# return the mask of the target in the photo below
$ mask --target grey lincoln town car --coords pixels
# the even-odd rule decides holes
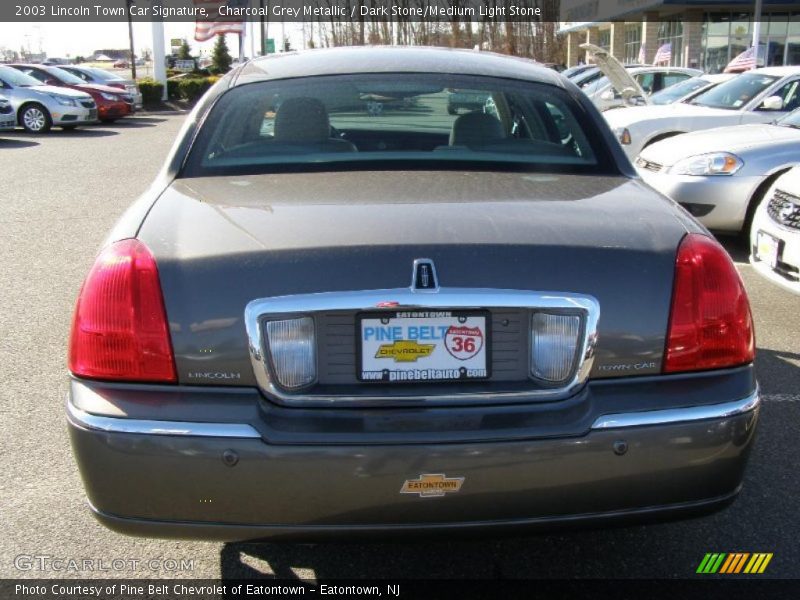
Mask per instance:
[[[744,286],[726,252],[685,210],[642,183],[599,113],[577,87],[555,72],[528,61],[481,52],[417,48],[351,48],[292,53],[242,64],[214,86],[190,115],[155,185],[116,224],[88,275],[77,301],[69,349],[70,388],[67,403],[70,436],[91,509],[103,524],[118,532],[147,536],[243,540],[263,538],[309,540],[359,535],[497,530],[695,514],[722,507],[739,493],[759,413],[753,325]],[[491,99],[480,109],[452,116],[447,109],[450,90],[471,91]]]

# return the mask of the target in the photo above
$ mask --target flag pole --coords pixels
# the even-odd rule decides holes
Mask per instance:
[[[755,49],[755,66],[758,67],[760,35],[760,30],[762,10],[762,0],[755,0],[753,24],[753,40],[752,44]]]

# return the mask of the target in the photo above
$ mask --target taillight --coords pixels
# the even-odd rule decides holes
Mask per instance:
[[[171,383],[177,379],[160,283],[155,259],[143,243],[134,239],[127,239],[110,245],[98,256],[80,292],[73,320],[69,352],[69,371],[80,377],[108,380]]]
[[[749,302],[741,279],[726,251],[714,240],[702,234],[689,234],[681,242],[677,255],[673,293],[663,372],[696,371],[736,366],[752,362],[754,358],[754,332]]]

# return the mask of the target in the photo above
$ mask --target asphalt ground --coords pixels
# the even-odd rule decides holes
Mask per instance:
[[[63,405],[66,389],[65,349],[73,304],[80,285],[106,233],[127,206],[150,184],[174,139],[183,116],[148,115],[127,119],[115,125],[31,137],[20,132],[0,134],[0,473],[0,530],[0,578],[33,577],[177,577],[208,578],[260,575],[293,578],[415,578],[692,577],[705,552],[771,552],[775,554],[764,577],[800,577],[800,502],[800,455],[797,431],[800,418],[800,299],[759,278],[744,262],[746,250],[726,240],[749,290],[757,327],[757,367],[765,400],[756,441],[740,497],[724,511],[688,521],[509,538],[302,545],[268,544],[228,544],[131,538],[112,533],[96,523],[86,507],[82,486],[68,443]],[[90,560],[79,570],[54,570],[54,559]],[[123,569],[111,568],[113,559],[122,559]]]

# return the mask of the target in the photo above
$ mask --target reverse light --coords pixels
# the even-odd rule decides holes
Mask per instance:
[[[741,279],[726,251],[714,240],[702,234],[688,234],[681,243],[677,254],[672,302],[663,369],[666,373],[715,369],[746,364],[753,361],[755,344],[753,323],[748,299]]]
[[[311,384],[316,378],[316,349],[314,325],[313,319],[309,317],[270,321],[265,322],[266,335],[272,367],[279,384],[286,389],[295,390]]]
[[[173,354],[156,262],[149,250],[140,240],[127,239],[115,243],[103,250],[96,260],[83,285],[77,303],[73,320],[69,352],[69,370],[77,376],[95,379],[122,381],[141,381],[171,384],[177,380]]]
[[[735,174],[745,163],[737,156],[733,154],[725,152],[711,153],[693,156],[689,157],[678,162],[670,169],[671,173],[679,175],[702,176],[726,176]]]
[[[536,378],[551,383],[565,382],[573,372],[577,356],[577,351],[581,330],[581,315],[535,312],[531,319],[531,374]]]

